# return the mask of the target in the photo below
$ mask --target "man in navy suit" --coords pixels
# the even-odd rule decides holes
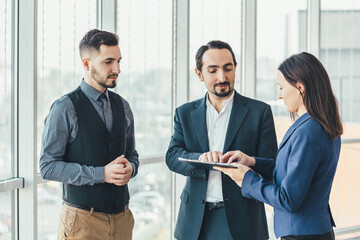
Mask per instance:
[[[171,171],[187,176],[186,184],[181,195],[181,203],[174,235],[176,239],[212,239],[216,240],[227,239],[261,240],[268,239],[268,233],[264,207],[263,203],[250,199],[242,197],[241,190],[228,176],[214,170],[205,170],[197,168],[185,162],[179,162],[178,157],[207,161],[218,162],[222,155],[226,152],[239,149],[247,154],[271,158],[275,158],[277,150],[277,144],[272,114],[270,106],[262,102],[242,96],[234,90],[235,72],[237,64],[233,51],[227,43],[220,41],[212,41],[200,47],[196,54],[196,74],[205,85],[208,91],[204,98],[183,105],[176,109],[174,120],[174,132],[166,156],[166,163]]]

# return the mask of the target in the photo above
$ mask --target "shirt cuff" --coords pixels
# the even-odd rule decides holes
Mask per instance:
[[[95,167],[95,184],[102,183],[104,183],[104,167]]]
[[[132,167],[132,172],[131,177],[132,179],[135,175],[135,170],[134,172],[135,168],[135,164],[134,164],[130,162],[128,163],[130,163]]]

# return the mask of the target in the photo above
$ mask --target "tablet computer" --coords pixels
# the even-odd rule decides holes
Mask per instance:
[[[237,168],[237,165],[234,163],[224,163],[214,162],[195,160],[182,158],[180,157],[177,159],[182,162],[186,162],[192,165],[197,168],[209,170],[217,170],[212,168],[215,166],[230,168]]]

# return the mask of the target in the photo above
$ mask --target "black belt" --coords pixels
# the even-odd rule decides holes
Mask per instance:
[[[64,200],[64,203],[69,206],[77,208],[88,211],[93,212],[91,211],[95,211],[97,210],[92,207],[85,206],[73,203],[68,202]],[[118,214],[123,212],[129,209],[129,205],[127,204],[118,211],[106,213],[107,214]]]
[[[224,202],[222,201],[220,202],[214,202],[216,203],[212,202],[206,202],[206,205],[205,205],[208,210],[213,210],[219,208],[224,207]]]

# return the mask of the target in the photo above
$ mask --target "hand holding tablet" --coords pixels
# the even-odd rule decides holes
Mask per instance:
[[[238,165],[235,163],[222,163],[218,162],[202,161],[199,160],[187,159],[179,157],[178,160],[184,162],[186,162],[192,165],[197,168],[209,170],[216,170],[212,168],[215,166],[216,166],[228,168],[238,168]]]

